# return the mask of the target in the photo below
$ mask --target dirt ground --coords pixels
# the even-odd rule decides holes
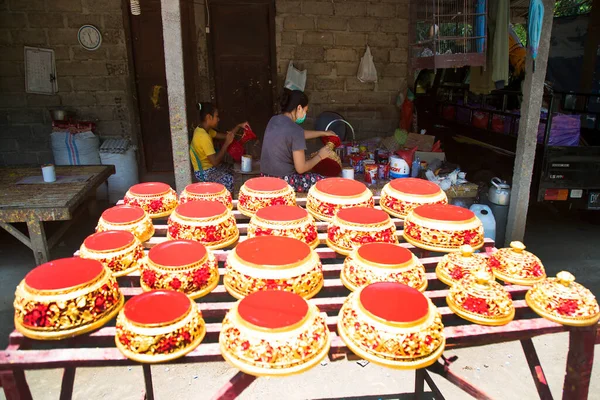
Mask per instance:
[[[303,374],[286,378],[259,378],[243,394],[240,399],[398,399],[411,400],[414,386],[414,372],[392,370],[370,364],[363,367],[355,362],[344,361],[332,363],[328,361]],[[600,229],[587,215],[554,213],[546,208],[533,208],[530,213],[525,241],[529,249],[540,257],[551,276],[562,270],[568,270],[574,274],[579,282],[591,289],[596,295],[600,294],[600,276],[596,269],[600,264]],[[458,359],[452,366],[453,370],[497,399],[538,399],[519,341],[504,344],[449,351],[445,355],[457,355]],[[238,371],[221,362],[208,364],[162,365],[152,367],[156,399],[208,399]],[[102,399],[141,400],[143,391],[142,367],[77,369],[73,399],[89,400]],[[13,313],[12,302],[16,285],[33,266],[33,257],[30,251],[4,231],[0,233],[0,346],[6,347],[8,334],[13,328],[12,317]],[[561,398],[568,343],[568,334],[544,335],[533,340],[555,398]],[[35,400],[54,400],[59,398],[61,370],[27,371],[27,378]],[[96,222],[95,218],[88,218],[72,228],[61,244],[52,253],[53,258],[70,256],[79,246],[85,236],[92,232]],[[446,381],[434,375],[433,378],[447,399],[464,399],[470,397]],[[596,357],[591,381],[590,399],[600,398],[600,357]],[[6,398],[0,389],[0,400]]]

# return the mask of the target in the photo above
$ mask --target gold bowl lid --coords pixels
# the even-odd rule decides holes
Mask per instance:
[[[436,275],[441,281],[450,286],[454,285],[457,282],[473,272],[483,268],[491,273],[492,271],[488,264],[487,259],[481,254],[474,253],[472,246],[468,245],[464,245],[460,247],[459,251],[449,253],[442,257],[436,268]]]
[[[540,259],[533,254],[525,250],[526,246],[521,242],[517,241],[510,242],[510,248],[504,248],[499,250],[491,255],[488,260],[490,266],[493,270],[496,277],[505,282],[521,285],[532,285],[545,279],[546,275],[544,267]]]
[[[515,313],[515,309],[510,295],[502,285],[495,281],[492,273],[483,268],[466,276],[451,287],[446,299],[451,310],[462,318],[475,323],[485,325],[503,325],[513,320]]]
[[[548,278],[536,284],[527,292],[526,297],[527,304],[539,315],[550,320],[564,325],[579,326],[584,326],[593,325],[597,323],[600,317],[600,310],[596,298],[589,290],[579,283],[575,282],[575,278],[570,272],[562,271],[557,274],[556,278]]]

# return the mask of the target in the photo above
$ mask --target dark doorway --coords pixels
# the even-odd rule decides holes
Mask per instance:
[[[261,139],[267,124],[274,111],[274,91],[276,86],[275,41],[275,7],[274,0],[212,0],[210,4],[210,24],[213,72],[215,81],[215,91],[217,106],[220,111],[222,129],[229,129],[237,123],[247,120]]]
[[[170,132],[169,111],[162,30],[161,8],[160,0],[144,0],[141,4],[141,15],[134,16],[129,13],[131,32],[134,70],[136,82],[142,145],[143,149],[145,173],[160,172],[173,172],[172,150]],[[181,6],[184,64],[188,110],[193,110],[195,96],[194,71],[196,52],[195,30],[193,18],[193,2],[189,0],[181,0]],[[190,118],[192,113],[188,111],[188,126],[194,120]]]

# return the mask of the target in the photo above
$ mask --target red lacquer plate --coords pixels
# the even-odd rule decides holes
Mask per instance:
[[[134,234],[140,242],[145,242],[153,236],[155,231],[154,226],[149,216],[140,206],[119,205],[108,209],[103,212],[96,228],[96,232],[116,230],[128,231]]]
[[[203,200],[220,202],[225,205],[228,209],[233,210],[232,194],[222,184],[211,182],[199,182],[187,186],[182,193],[179,200],[179,204],[184,204],[190,201]]]
[[[250,179],[244,183],[240,189],[237,208],[240,212],[248,217],[252,217],[256,212],[262,208],[275,205],[288,205],[292,206],[296,205],[295,194],[292,188],[283,179],[272,177],[259,177]]]
[[[115,316],[123,305],[123,297],[111,272],[98,261],[74,257],[55,260],[41,265],[28,273],[17,287],[15,295],[15,326],[22,334],[30,338],[44,340],[55,340],[82,334],[99,328]]]
[[[306,371],[321,362],[326,356],[329,350],[329,332],[324,317],[320,315],[317,307],[308,303],[299,295],[284,291],[267,290],[250,294],[235,305],[224,318],[219,339],[221,352],[226,361],[243,372],[256,376],[286,376]]]
[[[307,211],[317,219],[330,222],[334,215],[340,210],[344,208],[359,207],[374,207],[373,194],[363,183],[349,179],[341,178],[328,178],[320,181],[313,185],[309,191],[307,198]]]
[[[326,242],[329,247],[340,254],[348,255],[351,251],[365,244],[377,242],[388,243],[398,243],[395,224],[393,223],[388,214],[381,210],[372,208],[358,207],[340,209],[332,220],[328,228],[327,238]]]
[[[381,282],[395,282],[405,284],[422,292],[426,289],[428,284],[424,267],[415,255],[405,248],[397,244],[385,243],[368,243],[353,250],[345,260],[340,277],[345,286],[353,291],[372,283]]]
[[[252,217],[248,226],[247,233],[248,238],[252,238],[258,236],[283,236],[295,238],[307,244],[313,249],[319,245],[318,233],[314,219],[307,211],[297,206],[276,205],[267,207],[261,209]]]
[[[117,319],[115,342],[120,351],[127,357],[136,361],[146,363],[152,363],[169,361],[183,356],[197,347],[205,336],[205,324],[200,311],[194,302],[182,293],[174,291],[162,290],[154,290],[134,297],[128,301]]]
[[[80,248],[80,257],[86,259],[91,259],[99,261],[112,272],[113,276],[118,277],[126,275],[136,270],[144,255],[143,248],[141,244],[131,232],[127,231],[103,231],[88,236]]]
[[[321,288],[323,284],[322,267],[318,256],[306,243],[294,238],[279,236],[258,236],[242,242],[230,253],[227,259],[224,281],[225,288],[233,296],[240,299],[249,294],[263,290],[282,290],[296,293],[307,299],[315,295]]]
[[[351,350],[360,357],[383,366],[402,369],[413,369],[426,367],[434,363],[442,355],[445,345],[441,316],[430,300],[417,290],[403,284],[392,282],[381,282],[368,285],[351,294],[344,303],[338,317],[338,331],[340,336]]]
[[[124,203],[127,205],[138,206],[144,209],[151,218],[161,218],[169,215],[177,205],[177,196],[175,191],[167,184],[160,182],[147,182],[134,185],[129,189],[124,198]]]
[[[239,231],[236,224],[235,218],[230,210],[220,202],[203,200],[194,200],[178,206],[169,218],[168,223],[168,227],[167,238],[174,240],[182,239],[199,241],[210,249],[220,249],[228,246],[236,242],[239,237]]]
[[[218,264],[213,254],[201,243],[189,240],[174,240],[161,243],[151,248],[145,261],[141,267],[141,277],[140,282],[142,287],[145,291],[161,289],[181,291],[193,299],[201,297],[211,292],[218,284],[219,277]]]
[[[475,251],[484,245],[483,228],[482,222],[470,210],[452,205],[436,204],[427,204],[416,208],[408,214],[405,220],[403,233],[405,240],[417,247],[432,251],[445,252],[457,251],[462,245],[470,245]]]

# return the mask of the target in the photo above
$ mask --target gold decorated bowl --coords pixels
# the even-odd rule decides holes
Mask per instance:
[[[515,314],[515,310],[510,293],[500,284],[496,282],[492,273],[485,269],[480,269],[470,273],[451,287],[446,298],[447,303],[450,309],[456,314],[462,318],[478,324],[495,326],[507,324],[514,319]]]
[[[16,329],[25,336],[33,339],[48,340],[63,339],[92,331],[104,325],[117,314],[123,305],[123,296],[119,290],[117,283],[110,270],[95,260],[74,257],[55,260],[41,265],[29,272],[16,288],[14,305],[15,311],[14,321]]]
[[[155,234],[155,229],[151,219],[147,213],[140,206],[120,205],[108,209],[103,212],[96,228],[96,232],[111,231],[117,230],[128,231],[135,235],[138,240],[143,243],[149,240]]]
[[[248,374],[256,376],[285,376],[303,372],[317,365],[327,356],[330,347],[329,332],[325,319],[321,316],[316,306],[308,303],[300,295],[278,290],[268,290],[250,294],[232,307],[223,320],[219,341],[222,355],[229,364]]]
[[[232,195],[222,184],[211,182],[199,182],[187,186],[181,194],[179,200],[179,204],[184,204],[190,201],[202,200],[211,201],[217,201],[226,206],[229,210],[233,209]]]
[[[198,200],[179,205],[168,219],[168,227],[167,238],[171,240],[184,239],[197,241],[203,244],[210,249],[220,249],[228,246],[236,242],[239,237],[239,233],[233,213],[220,202]]]
[[[276,206],[269,206],[261,209],[252,217],[248,226],[247,235],[249,239],[256,236],[281,236],[292,237],[300,240],[307,244],[313,249],[319,245],[318,233],[314,219],[305,209],[297,206],[292,206],[278,205]]]
[[[382,209],[391,215],[401,219],[403,219],[413,210],[417,207],[427,204],[448,204],[446,193],[436,184],[423,179],[413,178],[402,178],[392,180],[384,186],[381,192],[380,205]]]
[[[287,205],[292,206],[296,205],[295,191],[289,186],[285,180],[273,177],[258,177],[250,179],[244,183],[240,189],[237,208],[244,215],[251,217],[260,209],[266,207],[276,205]]]
[[[417,290],[405,285],[393,282],[380,282],[366,286],[350,294],[342,306],[338,318],[338,333],[347,346],[359,357],[383,366],[400,369],[414,369],[427,367],[435,362],[443,353],[445,346],[444,330],[440,313],[427,297]]]
[[[117,317],[115,341],[117,347],[127,358],[144,363],[154,363],[168,361],[182,357],[196,348],[202,341],[206,333],[205,324],[200,311],[195,303],[182,293],[168,290],[157,290],[141,294],[129,299]]]
[[[112,272],[113,276],[118,277],[126,275],[136,270],[139,266],[140,261],[144,256],[143,246],[131,232],[127,231],[105,231],[90,235],[84,241],[80,248],[80,252],[79,257],[87,259],[93,259],[99,261]]]
[[[545,270],[539,258],[533,254],[525,250],[524,244],[517,241],[510,242],[510,248],[501,249],[490,255],[488,259],[489,266],[493,269],[494,275],[499,279],[505,282],[514,284],[530,286],[542,281],[546,278]]]
[[[586,288],[580,284],[575,282],[575,277],[568,272],[564,271],[557,274],[556,278],[548,278],[535,284],[526,294],[526,302],[536,313],[545,318],[564,325],[575,326],[588,326],[595,325],[600,318],[600,310],[595,296]]]
[[[366,207],[353,207],[339,210],[333,218],[328,227],[328,232],[326,242],[329,247],[340,254],[347,255],[353,250],[364,244],[376,242],[387,243],[398,243],[395,224],[391,220],[388,214],[381,210]]]
[[[134,185],[127,192],[124,198],[124,203],[127,205],[137,206],[143,208],[151,218],[161,218],[170,215],[177,205],[177,193],[167,184],[159,182],[147,182]]]
[[[437,265],[435,272],[439,280],[449,286],[453,285],[468,275],[481,269],[487,270],[489,273],[493,273],[491,267],[489,267],[487,258],[480,254],[474,252],[473,248],[469,245],[462,245],[459,250],[448,254],[444,255]]]
[[[229,253],[225,267],[224,286],[231,295],[239,299],[257,291],[266,290],[282,290],[296,293],[307,299],[317,294],[323,285],[323,279],[322,266],[318,255],[306,244],[299,240],[294,238],[275,236],[258,236],[239,243],[235,249]]]
[[[146,291],[161,289],[180,291],[193,299],[201,297],[209,293],[218,285],[219,277],[218,264],[213,254],[202,244],[191,240],[174,240],[161,243],[151,248],[141,264],[140,285]]]
[[[403,234],[406,241],[417,247],[427,250],[439,252],[451,252],[457,250],[464,245],[469,245],[476,251],[484,245],[484,230],[481,222],[472,211],[454,205],[430,204],[417,207],[406,216],[404,223],[404,229]]]
[[[308,190],[306,210],[318,220],[330,222],[336,213],[342,208],[361,207],[374,207],[374,201],[372,192],[362,183],[354,180],[343,178],[326,178],[318,182]]]
[[[415,255],[405,248],[397,244],[385,243],[369,243],[353,250],[345,260],[341,273],[341,280],[346,287],[352,291],[375,282],[395,282],[404,284],[424,292],[428,284],[424,267]]]

